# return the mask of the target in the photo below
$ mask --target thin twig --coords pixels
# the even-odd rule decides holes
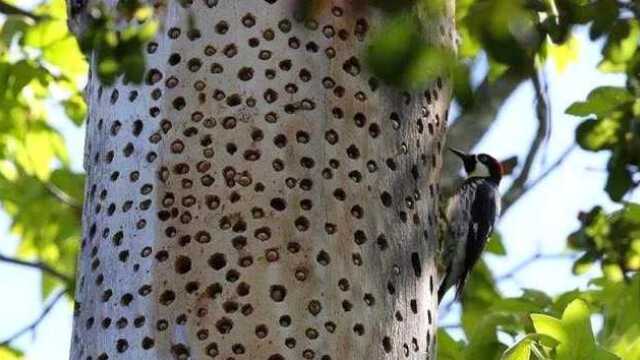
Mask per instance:
[[[27,17],[35,21],[39,21],[43,18],[30,12],[19,8],[4,1],[0,0],[0,13],[7,15],[18,15]]]
[[[444,324],[439,326],[439,328],[444,329],[453,329],[462,328],[462,324],[458,323],[451,323],[449,324]]]
[[[50,266],[41,262],[31,262],[10,257],[0,254],[0,262],[5,262],[13,264],[32,268],[37,269],[57,278],[62,281],[66,284],[69,284],[73,281],[70,277],[56,270]]]
[[[455,298],[444,305],[442,314],[444,314],[440,317],[444,318],[451,310],[451,309],[456,302]]]
[[[531,77],[534,86],[536,97],[536,117],[538,121],[538,127],[533,141],[526,156],[522,170],[505,193],[503,197],[503,214],[515,201],[521,197],[525,190],[525,187],[530,175],[531,168],[538,153],[543,143],[549,134],[550,122],[550,115],[548,99],[546,98],[545,91],[541,83],[540,76],[534,73]]]
[[[496,119],[496,115],[511,95],[527,78],[525,74],[514,69],[511,69],[497,79],[492,80],[488,74],[474,92],[474,101],[471,107],[463,111],[453,122],[447,131],[447,142],[460,149],[471,150],[484,136],[489,130]],[[461,164],[458,159],[445,151],[445,159],[442,171],[440,186],[445,197],[452,194],[458,180],[457,172],[461,169]]]
[[[501,282],[505,280],[510,279],[529,266],[537,261],[542,260],[562,259],[575,257],[575,254],[545,254],[538,252],[516,264],[513,268],[501,275],[494,277],[495,282]]]
[[[532,181],[527,184],[524,191],[526,192],[537,185],[543,180],[552,172],[561,165],[572,152],[577,148],[577,144],[573,143],[566,148],[561,154],[555,162],[546,169],[544,170],[542,174]]]
[[[49,182],[44,182],[43,185],[48,192],[57,199],[63,203],[75,209],[80,210],[82,209],[82,205],[75,199],[71,196],[66,193],[61,189],[55,185]]]
[[[529,191],[540,183],[555,170],[564,163],[564,162],[568,157],[578,146],[574,143],[566,148],[556,160],[556,161],[544,170],[541,175],[536,178],[523,186],[521,188],[518,192],[512,192],[510,196],[507,198],[508,190],[503,198],[502,203],[502,215],[504,215],[510,207]]]
[[[43,309],[39,316],[31,323],[14,334],[9,337],[4,341],[0,342],[0,346],[5,346],[16,340],[25,334],[29,332],[33,332],[40,324],[60,299],[69,291],[67,287],[56,294],[52,299]]]

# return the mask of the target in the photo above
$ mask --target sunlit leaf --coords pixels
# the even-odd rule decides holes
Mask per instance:
[[[531,314],[531,318],[534,327],[537,333],[542,334],[548,336],[558,342],[567,342],[568,335],[563,328],[560,320],[550,316],[542,314]]]
[[[594,254],[590,253],[586,253],[578,259],[573,265],[572,272],[577,275],[581,275],[589,271],[593,267],[594,263],[598,258]]]
[[[618,359],[618,357],[608,352],[596,344],[591,327],[590,318],[591,312],[586,302],[581,299],[575,299],[568,304],[563,313],[561,319],[542,314],[532,314],[531,317],[535,330],[539,334],[547,336],[557,341],[557,347],[553,344],[545,344],[548,346],[556,348],[557,360],[565,360]]]
[[[569,64],[576,61],[579,58],[581,45],[579,40],[576,36],[572,36],[561,45],[557,45],[550,42],[547,43],[547,50],[549,55],[554,62],[559,73],[564,72]]]
[[[619,138],[620,126],[619,122],[611,118],[605,118],[600,120],[590,119],[586,120],[576,128],[576,141],[583,149],[587,150],[596,151],[610,148],[616,144]]]
[[[30,28],[25,33],[23,40],[23,45],[39,48],[43,48],[62,40],[67,36],[67,25],[64,20],[56,19],[51,19],[49,20],[45,20]]]
[[[604,274],[607,278],[608,279],[613,282],[620,282],[624,280],[624,276],[623,271],[620,267],[620,265],[615,263],[607,263],[603,264],[602,269]]]
[[[635,53],[640,39],[640,26],[637,20],[623,20],[616,22],[610,31],[605,47],[603,49],[604,60],[600,65],[601,70],[605,70],[610,72],[615,71],[624,71],[626,68],[625,63],[631,59]]]
[[[0,359],[5,360],[22,360],[24,354],[19,350],[11,347],[7,345],[0,345]]]
[[[61,70],[64,75],[79,82],[87,73],[88,69],[88,65],[81,53],[75,38],[69,35],[68,36],[44,48],[43,53],[44,59]]]
[[[525,337],[510,348],[503,354],[501,360],[530,360],[531,352],[531,340]]]

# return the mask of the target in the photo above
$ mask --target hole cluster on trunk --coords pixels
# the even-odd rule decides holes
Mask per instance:
[[[438,100],[448,96],[448,80],[439,78],[423,92],[407,93],[387,86],[368,72],[362,55],[370,29],[367,13],[330,4],[307,20],[291,13],[290,0],[248,0],[235,8],[234,1],[190,0],[173,10],[184,13],[146,46],[148,66],[143,85],[98,86],[95,79],[88,98],[94,110],[88,122],[88,183],[81,262],[84,276],[79,279],[74,345],[81,359],[105,359],[164,351],[177,359],[340,359],[339,347],[325,345],[349,339],[353,347],[371,348],[380,359],[417,358],[433,345],[434,266],[429,261],[436,222],[434,212],[438,188],[432,169],[440,165],[441,137],[448,116]],[[410,324],[428,322],[431,328],[425,333],[416,334]],[[358,281],[373,271],[380,281]],[[401,339],[388,331],[394,326],[406,334]]]

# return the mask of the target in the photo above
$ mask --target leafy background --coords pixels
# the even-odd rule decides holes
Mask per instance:
[[[457,22],[461,40],[457,62],[449,61],[451,54],[420,42],[420,20],[413,18],[411,6],[441,6],[441,1],[406,0],[391,8],[384,6],[389,18],[384,30],[373,37],[367,59],[369,67],[382,79],[401,87],[417,87],[429,81],[432,74],[449,70],[455,78],[455,98],[448,141],[452,145],[489,152],[504,159],[514,169],[502,188],[506,211],[483,262],[476,268],[460,303],[446,298],[440,310],[439,359],[640,359],[640,198],[635,190],[640,182],[640,24],[640,3],[631,0],[457,0]],[[24,319],[24,323],[0,320],[0,359],[66,358],[69,333],[57,331],[52,339],[36,335],[49,329],[69,329],[75,258],[80,240],[80,220],[83,189],[81,128],[87,109],[80,95],[88,70],[80,49],[96,54],[100,79],[107,84],[122,76],[128,81],[140,81],[143,67],[142,46],[158,29],[149,9],[135,0],[123,0],[113,14],[98,7],[89,20],[87,35],[78,41],[67,30],[63,0],[34,1],[0,1],[0,114],[0,202],[7,235],[0,240],[0,285],[3,295],[0,319]],[[443,185],[456,177],[457,165],[449,157]],[[119,33],[112,25],[123,18],[139,20]],[[17,285],[38,291],[31,300],[23,299]],[[60,353],[33,350],[51,347]],[[42,309],[25,307],[39,301]],[[371,1],[371,6],[382,6],[385,2]],[[27,270],[42,276],[24,275]]]

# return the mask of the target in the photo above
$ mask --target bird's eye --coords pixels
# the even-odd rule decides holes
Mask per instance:
[[[479,158],[479,161],[484,163],[485,162],[487,161],[487,157],[484,155],[479,155],[478,160]]]

